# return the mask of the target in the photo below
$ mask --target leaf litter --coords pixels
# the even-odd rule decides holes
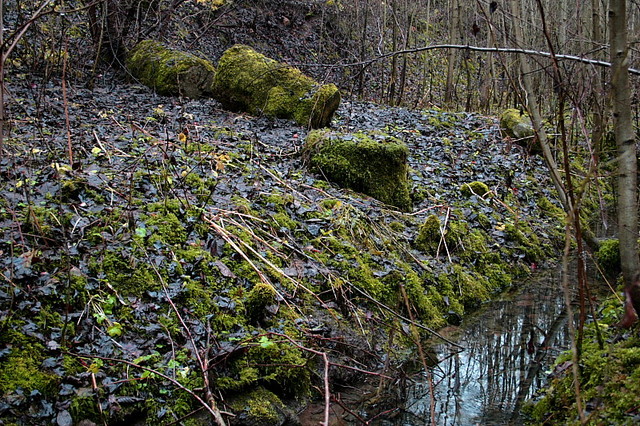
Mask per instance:
[[[431,214],[467,222],[470,229],[484,228],[493,240],[488,244],[504,257],[508,247],[512,263],[529,261],[502,226],[513,214],[539,232],[558,226],[551,217],[543,217],[536,201],[541,197],[555,200],[542,160],[503,140],[495,118],[473,114],[391,108],[359,101],[343,101],[331,126],[341,131],[379,130],[403,140],[410,148],[410,179],[414,201],[414,211],[405,215],[371,198],[334,186],[307,172],[299,155],[307,131],[291,122],[226,112],[213,100],[189,100],[157,96],[142,86],[119,84],[90,90],[75,87],[69,94],[74,163],[69,165],[60,87],[49,85],[35,98],[28,81],[15,77],[9,111],[14,126],[5,144],[8,154],[0,160],[0,249],[2,281],[0,288],[0,363],[8,363],[18,340],[36,349],[48,385],[34,391],[21,388],[3,390],[0,417],[14,421],[45,421],[69,424],[79,416],[78,400],[89,399],[105,418],[154,417],[165,421],[169,416],[166,404],[185,387],[202,387],[202,375],[232,375],[232,360],[246,355],[254,345],[269,351],[276,336],[292,326],[280,313],[289,311],[300,343],[329,352],[333,362],[379,372],[389,356],[376,341],[385,342],[380,324],[393,324],[393,319],[363,287],[354,285],[363,260],[353,253],[366,252],[376,280],[407,272],[405,265],[421,276],[437,277],[451,272],[456,255],[435,257],[416,250],[412,244],[422,223]],[[242,301],[259,281],[275,291],[253,322],[243,319],[247,308]],[[501,202],[462,196],[460,185],[482,180]],[[332,369],[330,378],[337,386],[356,381],[356,372]],[[197,375],[197,355],[208,352],[209,370]],[[142,384],[146,379],[164,383],[162,394]],[[152,369],[133,372],[118,359]],[[152,373],[154,369],[176,381],[169,382]]]

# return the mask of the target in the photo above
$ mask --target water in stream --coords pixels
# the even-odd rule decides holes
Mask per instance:
[[[521,423],[518,414],[520,403],[532,395],[542,385],[550,364],[559,353],[570,346],[560,272],[555,270],[540,275],[534,280],[527,283],[516,293],[491,302],[480,312],[465,320],[461,327],[445,330],[453,340],[463,346],[464,350],[457,352],[449,345],[441,345],[436,348],[440,362],[433,370],[436,401],[436,424],[441,425],[500,425]],[[429,388],[426,381],[416,382],[408,387],[407,404],[401,421],[394,423],[405,425],[428,424],[430,416]]]

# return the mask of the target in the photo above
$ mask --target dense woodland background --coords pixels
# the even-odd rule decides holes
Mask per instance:
[[[538,99],[547,111],[553,111],[558,92],[566,91],[568,99],[567,110],[586,118],[604,111],[606,100],[607,67],[579,61],[609,61],[606,1],[480,1],[394,0],[385,2],[370,0],[344,1],[222,1],[210,0],[136,1],[113,0],[88,2],[43,2],[5,1],[5,47],[16,46],[7,59],[7,72],[26,71],[45,79],[60,78],[67,61],[65,79],[81,85],[103,75],[107,65],[119,69],[126,51],[143,38],[153,38],[199,54],[214,61],[232,44],[247,42],[270,56],[284,60],[323,80],[336,82],[348,93],[379,102],[417,107],[433,106],[487,112],[523,103],[516,59],[519,54],[479,51],[472,47],[522,49],[573,56],[573,60],[559,60],[557,71],[549,57],[528,54]],[[640,8],[636,1],[629,1],[629,67],[638,69],[637,42]],[[457,45],[457,49],[432,49],[427,47],[442,44]],[[522,39],[516,39],[516,27],[522,31]]]

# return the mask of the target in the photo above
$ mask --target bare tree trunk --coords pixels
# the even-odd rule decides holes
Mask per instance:
[[[364,15],[363,20],[360,44],[360,60],[363,61],[365,60],[367,52],[367,38],[368,26],[369,4],[369,0],[365,0],[363,10]],[[358,81],[358,96],[362,99],[364,92],[364,88],[366,69],[367,68],[364,64],[360,70]]]
[[[4,75],[4,27],[4,14],[3,7],[4,1],[0,0],[0,158],[4,155],[5,122],[5,103],[4,94],[5,90]]]
[[[594,150],[594,160],[599,162],[602,149],[602,144],[604,132],[604,116],[603,112],[604,108],[603,102],[600,102],[600,97],[603,91],[603,79],[600,78],[605,74],[598,72],[594,80],[594,84],[592,96],[594,124],[591,134],[592,145]],[[598,0],[591,0],[592,27],[591,38],[595,43],[601,43],[603,38],[600,15],[600,5]]]
[[[387,95],[387,103],[393,106],[395,101],[395,96],[397,76],[397,55],[392,55],[390,78]],[[391,12],[392,38],[392,51],[394,52],[398,50],[398,30],[397,7],[396,0],[392,0],[391,7]]]
[[[531,69],[527,57],[520,56],[520,78],[526,94],[526,108],[530,115],[537,140],[541,147],[546,164],[561,202],[566,212],[570,212],[572,209],[559,173],[558,168],[549,146],[544,129],[539,106],[533,88],[534,87],[531,78]],[[514,35],[516,44],[521,45],[523,38],[523,31],[519,21],[522,14],[520,1],[511,0],[511,8],[516,22],[514,25]]]
[[[451,48],[448,59],[448,66],[446,82],[445,97],[444,102],[449,105],[453,100],[454,85],[453,83],[454,77],[456,53],[454,49]],[[459,19],[459,4],[458,0],[450,0],[451,8],[451,16],[449,36],[449,40],[451,44],[455,44],[457,40],[457,34],[459,34],[459,27],[458,23]]]
[[[626,0],[610,0],[609,7],[610,52],[612,65],[611,76],[611,97],[612,101],[614,130],[618,152],[618,236],[620,244],[620,253],[622,272],[624,277],[627,309],[627,313],[633,315],[629,305],[633,306],[636,314],[640,313],[640,284],[636,277],[640,270],[640,263],[638,255],[638,240],[637,166],[636,146],[631,111],[630,88],[628,73],[629,52],[627,38]],[[622,322],[627,325],[636,321],[626,317]]]
[[[403,98],[406,86],[407,71],[408,65],[408,55],[403,55],[402,67],[401,69],[399,86],[396,101],[396,105],[401,105],[403,101]],[[409,9],[410,5],[409,6],[408,1],[405,5],[406,20],[405,22],[406,26],[406,30],[403,49],[406,50],[409,48],[411,37],[413,33],[412,28],[413,28],[415,12]]]

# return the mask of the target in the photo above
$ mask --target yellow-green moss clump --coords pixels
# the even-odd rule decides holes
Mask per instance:
[[[592,323],[585,327],[580,363],[580,391],[583,407],[588,407],[588,425],[638,425],[640,385],[640,339],[634,331],[626,339],[620,339],[620,329],[614,326],[622,315],[622,305],[615,297],[611,297],[600,304],[598,326],[604,342],[602,349],[597,342],[595,327]],[[530,417],[530,424],[579,424],[576,403],[574,378],[571,367],[571,354],[568,350],[556,359],[556,366],[547,386],[536,401],[525,405],[523,412]]]
[[[475,240],[468,237],[477,236],[477,233],[470,233],[469,227],[467,223],[463,221],[449,221],[446,227],[442,227],[438,216],[432,214],[426,218],[424,223],[420,227],[414,245],[419,250],[433,256],[437,254],[439,248],[439,254],[442,255],[448,251],[449,253],[467,249],[468,242],[475,242]],[[484,249],[487,243],[483,240],[480,245],[483,247],[478,247],[474,244],[471,248],[475,250],[476,253]]]
[[[266,308],[277,303],[276,298],[277,294],[276,291],[272,285],[265,283],[257,283],[247,294],[245,304],[245,308],[247,317],[251,322],[256,323],[263,319],[266,313]]]
[[[292,420],[295,416],[285,406],[277,395],[272,392],[260,387],[236,398],[232,398],[230,405],[233,411],[237,414],[233,424],[258,425],[279,425],[286,424],[288,420]]]
[[[539,144],[533,143],[534,137],[534,129],[529,115],[518,109],[511,108],[504,111],[500,117],[500,126],[503,132],[508,136],[515,139],[515,142],[530,149],[533,152],[540,152]]]
[[[185,52],[167,48],[161,43],[151,40],[144,40],[137,45],[127,54],[126,65],[133,76],[161,95],[179,95],[194,98],[212,94],[212,85],[215,74],[215,68],[210,62]]]
[[[598,263],[606,273],[612,276],[620,272],[620,258],[619,239],[608,239],[603,241],[602,241],[595,256]]]
[[[7,343],[10,349],[0,362],[0,396],[6,397],[17,392],[28,395],[35,391],[45,395],[53,395],[56,391],[58,378],[52,373],[42,370],[42,363],[44,359],[44,349],[41,344],[31,342],[29,338],[15,331],[6,331],[4,336],[0,337],[0,343]]]
[[[490,190],[488,186],[484,183],[479,181],[473,181],[475,182],[466,183],[461,186],[461,193],[465,196],[469,197],[473,195],[483,197],[489,194]]]
[[[406,145],[398,139],[379,132],[345,134],[326,130],[317,130],[309,133],[305,142],[303,153],[305,160],[312,171],[320,173],[328,179],[340,185],[371,196],[383,202],[394,206],[404,211],[410,211],[412,207],[407,177],[408,169],[407,163],[408,149]]]
[[[340,101],[340,94],[336,86],[332,84],[321,85],[297,69],[276,61],[256,52],[250,47],[243,45],[235,45],[226,51],[220,59],[214,81],[214,96],[228,109],[282,118],[292,119],[302,125],[314,128],[327,127]]]

